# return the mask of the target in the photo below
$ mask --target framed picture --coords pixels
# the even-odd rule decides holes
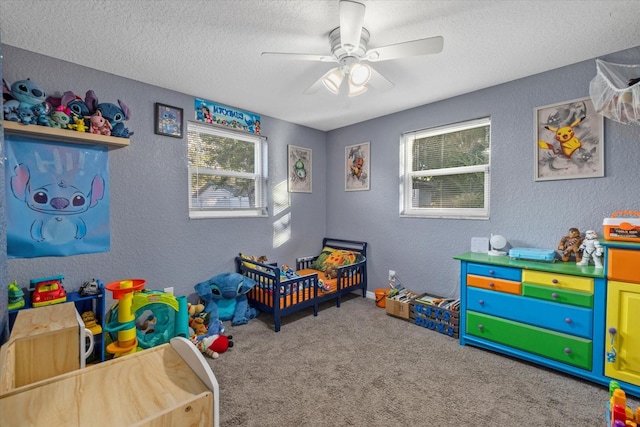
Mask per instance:
[[[604,177],[604,157],[603,116],[597,113],[590,98],[583,98],[551,105],[540,107],[534,109],[534,137],[535,181]]]
[[[361,191],[370,189],[370,141],[358,144],[352,145],[345,147],[345,191]]]
[[[297,192],[312,193],[312,150],[308,148],[288,145],[288,192]]]
[[[155,103],[155,133],[161,135],[179,138],[183,138],[183,109],[159,103]]]

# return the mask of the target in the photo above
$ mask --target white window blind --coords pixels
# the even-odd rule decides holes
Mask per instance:
[[[228,130],[209,125],[192,122],[188,122],[189,214],[190,218],[255,217],[267,215],[266,194],[267,170],[267,146],[265,137]]]
[[[401,137],[400,172],[402,177],[401,204],[401,215],[438,218],[475,218],[487,219],[489,215],[490,171],[490,151],[491,143],[489,118],[485,118],[429,129],[406,133]]]

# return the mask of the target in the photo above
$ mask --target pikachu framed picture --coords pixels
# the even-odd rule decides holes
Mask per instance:
[[[540,181],[604,177],[604,157],[603,116],[597,113],[590,98],[582,98],[574,100],[540,107],[534,109],[534,137],[535,181]]]

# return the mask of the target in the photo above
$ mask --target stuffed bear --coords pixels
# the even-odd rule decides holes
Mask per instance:
[[[203,318],[197,317],[196,318],[192,318],[189,322],[189,327],[193,330],[193,334],[197,336],[203,335],[207,335],[208,334],[208,330]]]
[[[220,320],[231,320],[231,324],[235,326],[245,324],[251,319],[256,317],[257,313],[255,309],[249,306],[246,294],[257,284],[254,280],[238,273],[221,273],[206,281],[196,284],[194,288],[196,292],[204,303],[205,307],[204,311],[209,315],[210,323],[216,323]]]
[[[327,279],[333,279],[337,278],[337,267],[335,264],[327,263],[326,266],[325,271],[325,275]]]

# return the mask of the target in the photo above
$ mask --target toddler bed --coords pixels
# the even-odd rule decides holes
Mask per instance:
[[[253,279],[257,284],[247,295],[250,305],[274,317],[275,333],[280,330],[282,317],[312,306],[314,316],[318,315],[318,307],[321,302],[335,299],[338,308],[341,304],[341,296],[357,290],[362,290],[362,297],[366,296],[367,287],[366,254],[367,242],[324,238],[322,244],[322,250],[319,255],[297,258],[295,271],[285,266],[279,267],[275,264],[261,263],[239,255],[235,259],[237,272]]]

